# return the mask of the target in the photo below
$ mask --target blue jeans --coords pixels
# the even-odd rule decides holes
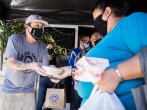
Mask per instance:
[[[36,110],[42,110],[42,107],[45,101],[45,99],[47,88],[53,88],[55,83],[51,82],[50,78],[46,77],[40,76],[39,84],[39,88],[38,99],[36,107]],[[53,109],[47,108],[44,110],[51,110]]]

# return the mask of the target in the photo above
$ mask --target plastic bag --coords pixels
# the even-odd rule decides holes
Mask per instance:
[[[87,57],[82,57],[76,64],[78,70],[75,71],[75,79],[80,81],[89,82],[95,83],[101,79],[101,75],[107,66],[109,66],[109,61],[106,59],[99,58]],[[91,94],[87,101],[78,109],[81,110],[125,110],[125,109],[122,104],[118,98],[115,94],[116,93],[109,94],[111,93],[102,92],[101,90],[97,90],[97,85],[95,85]]]
[[[79,69],[75,71],[75,79],[79,81],[89,82],[93,82],[94,83],[101,79],[101,75],[103,71],[104,71],[107,66],[109,66],[109,62],[108,59],[98,58],[91,57],[87,57],[83,56],[81,59],[80,58],[76,64],[76,67]]]
[[[122,104],[118,98],[115,94],[115,93],[110,94],[105,92],[103,92],[100,90],[96,91],[83,105],[78,109],[81,110],[125,110],[124,106]]]

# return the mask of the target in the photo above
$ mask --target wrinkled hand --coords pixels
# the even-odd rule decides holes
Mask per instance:
[[[44,66],[43,65],[42,63],[32,62],[30,63],[29,64],[29,65],[31,69],[36,71],[37,73],[38,74],[43,76],[47,76],[46,71],[40,66]]]
[[[104,92],[109,92],[110,93],[114,92],[121,81],[120,79],[115,72],[116,71],[112,68],[113,69],[109,69],[103,72],[102,77],[102,79],[97,82],[98,86],[98,88]]]

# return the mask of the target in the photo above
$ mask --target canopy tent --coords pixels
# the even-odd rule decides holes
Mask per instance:
[[[50,25],[51,24],[75,24],[77,25],[82,24],[87,25],[92,24],[93,20],[92,19],[91,10],[93,6],[94,2],[93,0],[0,0],[0,19],[7,22],[24,22],[26,18],[27,17],[31,14],[38,14],[44,17],[44,19],[48,21]],[[0,70],[2,70],[2,62],[3,56],[1,56],[1,65]],[[3,34],[2,40],[3,42],[4,40],[4,36]],[[1,50],[1,53],[3,53],[3,50]]]
[[[49,23],[50,24],[61,24],[87,25],[93,25],[93,21],[91,13],[92,8],[96,0],[0,0],[0,20],[8,22],[24,22],[26,17],[30,15],[31,14],[38,14],[44,17]],[[131,6],[131,12],[138,11],[140,11],[147,12],[147,0],[127,0],[130,2]],[[3,42],[4,37],[5,36],[1,37]],[[1,70],[2,68],[2,63],[0,69]],[[1,59],[1,64],[2,62],[2,57]],[[4,51],[2,50],[1,50],[2,52]]]
[[[44,16],[47,21],[51,24],[78,24],[76,25],[82,24],[86,25],[94,23],[93,22],[91,12],[91,10],[96,0],[0,0],[0,19],[6,20],[10,22],[20,22],[24,21],[25,18],[32,13],[42,15],[40,16]],[[132,7],[132,11],[143,11],[147,12],[147,0],[128,0],[130,3]]]
[[[41,15],[42,16],[50,23],[53,24],[83,24],[87,25],[88,24],[92,24],[92,19],[91,10],[93,6],[94,2],[94,0],[0,0],[0,13],[1,19],[4,19],[8,21],[15,22],[20,22],[24,21],[25,17],[26,17],[32,13]]]

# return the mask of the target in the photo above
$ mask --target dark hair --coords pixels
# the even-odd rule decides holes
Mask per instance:
[[[84,37],[89,37],[89,38],[91,37],[87,34],[80,34],[79,37],[79,41],[83,40]]]
[[[104,12],[106,8],[106,7],[110,7],[117,18],[118,17],[128,15],[130,10],[129,8],[130,8],[128,1],[129,0],[97,0],[96,2],[95,0],[95,4],[93,10],[94,12],[94,10],[99,8]]]

